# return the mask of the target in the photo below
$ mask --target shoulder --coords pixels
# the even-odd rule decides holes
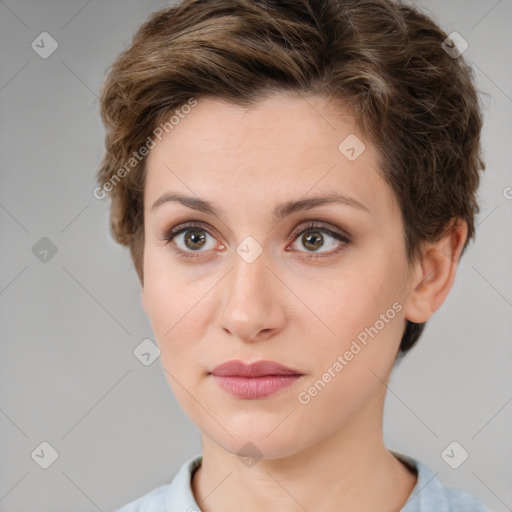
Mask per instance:
[[[453,488],[449,488],[445,487],[444,490],[449,512],[490,512],[490,509],[477,498],[468,492],[466,491]]]
[[[152,490],[140,497],[126,504],[114,512],[155,512],[164,510],[165,500],[169,490],[170,484],[166,484]]]
[[[449,487],[445,487],[430,468],[418,460],[408,456],[394,452],[391,452],[398,458],[408,466],[416,471],[417,475],[417,482],[407,502],[400,512],[490,512],[489,508],[476,497],[466,491]]]
[[[202,455],[196,455],[184,462],[175,475],[170,483],[157,487],[140,497],[128,503],[114,512],[174,512],[179,510],[181,512],[196,512],[200,509],[195,501],[191,487],[191,478],[194,472],[200,465],[202,461]]]

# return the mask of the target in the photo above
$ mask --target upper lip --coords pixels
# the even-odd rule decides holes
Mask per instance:
[[[210,373],[217,376],[231,376],[254,377],[273,375],[302,375],[301,373],[293,369],[284,366],[274,361],[262,360],[249,364],[239,360],[231,360],[218,365]]]

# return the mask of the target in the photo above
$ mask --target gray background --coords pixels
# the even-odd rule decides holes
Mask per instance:
[[[1,367],[0,372],[0,511],[110,511],[169,481],[185,459],[201,451],[199,432],[181,410],[169,389],[159,359],[146,368],[132,352],[144,338],[152,338],[152,330],[140,304],[139,285],[127,250],[113,243],[108,230],[108,202],[93,198],[94,178],[103,150],[103,130],[99,119],[97,94],[105,71],[149,13],[166,4],[156,0],[58,1],[0,0],[0,142],[1,162],[0,215],[2,251],[0,282]],[[480,191],[481,210],[476,240],[462,259],[454,286],[445,304],[434,314],[418,346],[396,369],[391,379],[385,413],[385,440],[389,448],[414,456],[430,466],[446,484],[467,489],[487,503],[495,511],[512,510],[512,335],[512,200],[510,171],[512,122],[511,1],[426,1],[417,2],[449,32],[457,31],[470,43],[465,55],[474,65],[478,88],[484,92],[485,124],[483,139],[487,168]],[[469,452],[469,459],[455,471],[439,455],[454,439]],[[48,31],[60,46],[47,60],[40,57],[30,45],[42,31]],[[45,440],[58,452],[58,459],[47,469],[42,469],[30,455]],[[58,248],[56,254],[43,263],[31,249],[44,236]]]

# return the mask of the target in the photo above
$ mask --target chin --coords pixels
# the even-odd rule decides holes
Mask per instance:
[[[301,439],[305,432],[296,425],[290,423],[285,426],[286,421],[279,425],[285,415],[278,421],[263,421],[255,422],[254,418],[247,417],[245,422],[238,421],[236,425],[227,422],[223,423],[229,434],[220,427],[212,433],[210,424],[208,430],[202,430],[218,445],[226,451],[242,458],[255,459],[277,459],[291,456],[301,449],[300,446],[307,440]],[[294,436],[296,427],[299,432]]]
[[[240,458],[241,462],[249,466],[261,459],[278,459],[290,456],[297,452],[297,444],[293,443],[288,437],[286,441],[278,438],[271,440],[264,435],[246,436],[236,437],[221,445],[226,451]]]

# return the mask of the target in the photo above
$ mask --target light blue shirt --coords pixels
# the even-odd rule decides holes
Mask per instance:
[[[484,504],[466,491],[444,487],[432,471],[418,460],[392,451],[394,455],[416,470],[417,474],[417,482],[408,500],[400,512],[491,512]],[[194,471],[201,465],[202,455],[195,455],[183,464],[171,482],[156,488],[139,498],[121,507],[115,512],[202,512],[194,497],[191,486],[191,481]]]

